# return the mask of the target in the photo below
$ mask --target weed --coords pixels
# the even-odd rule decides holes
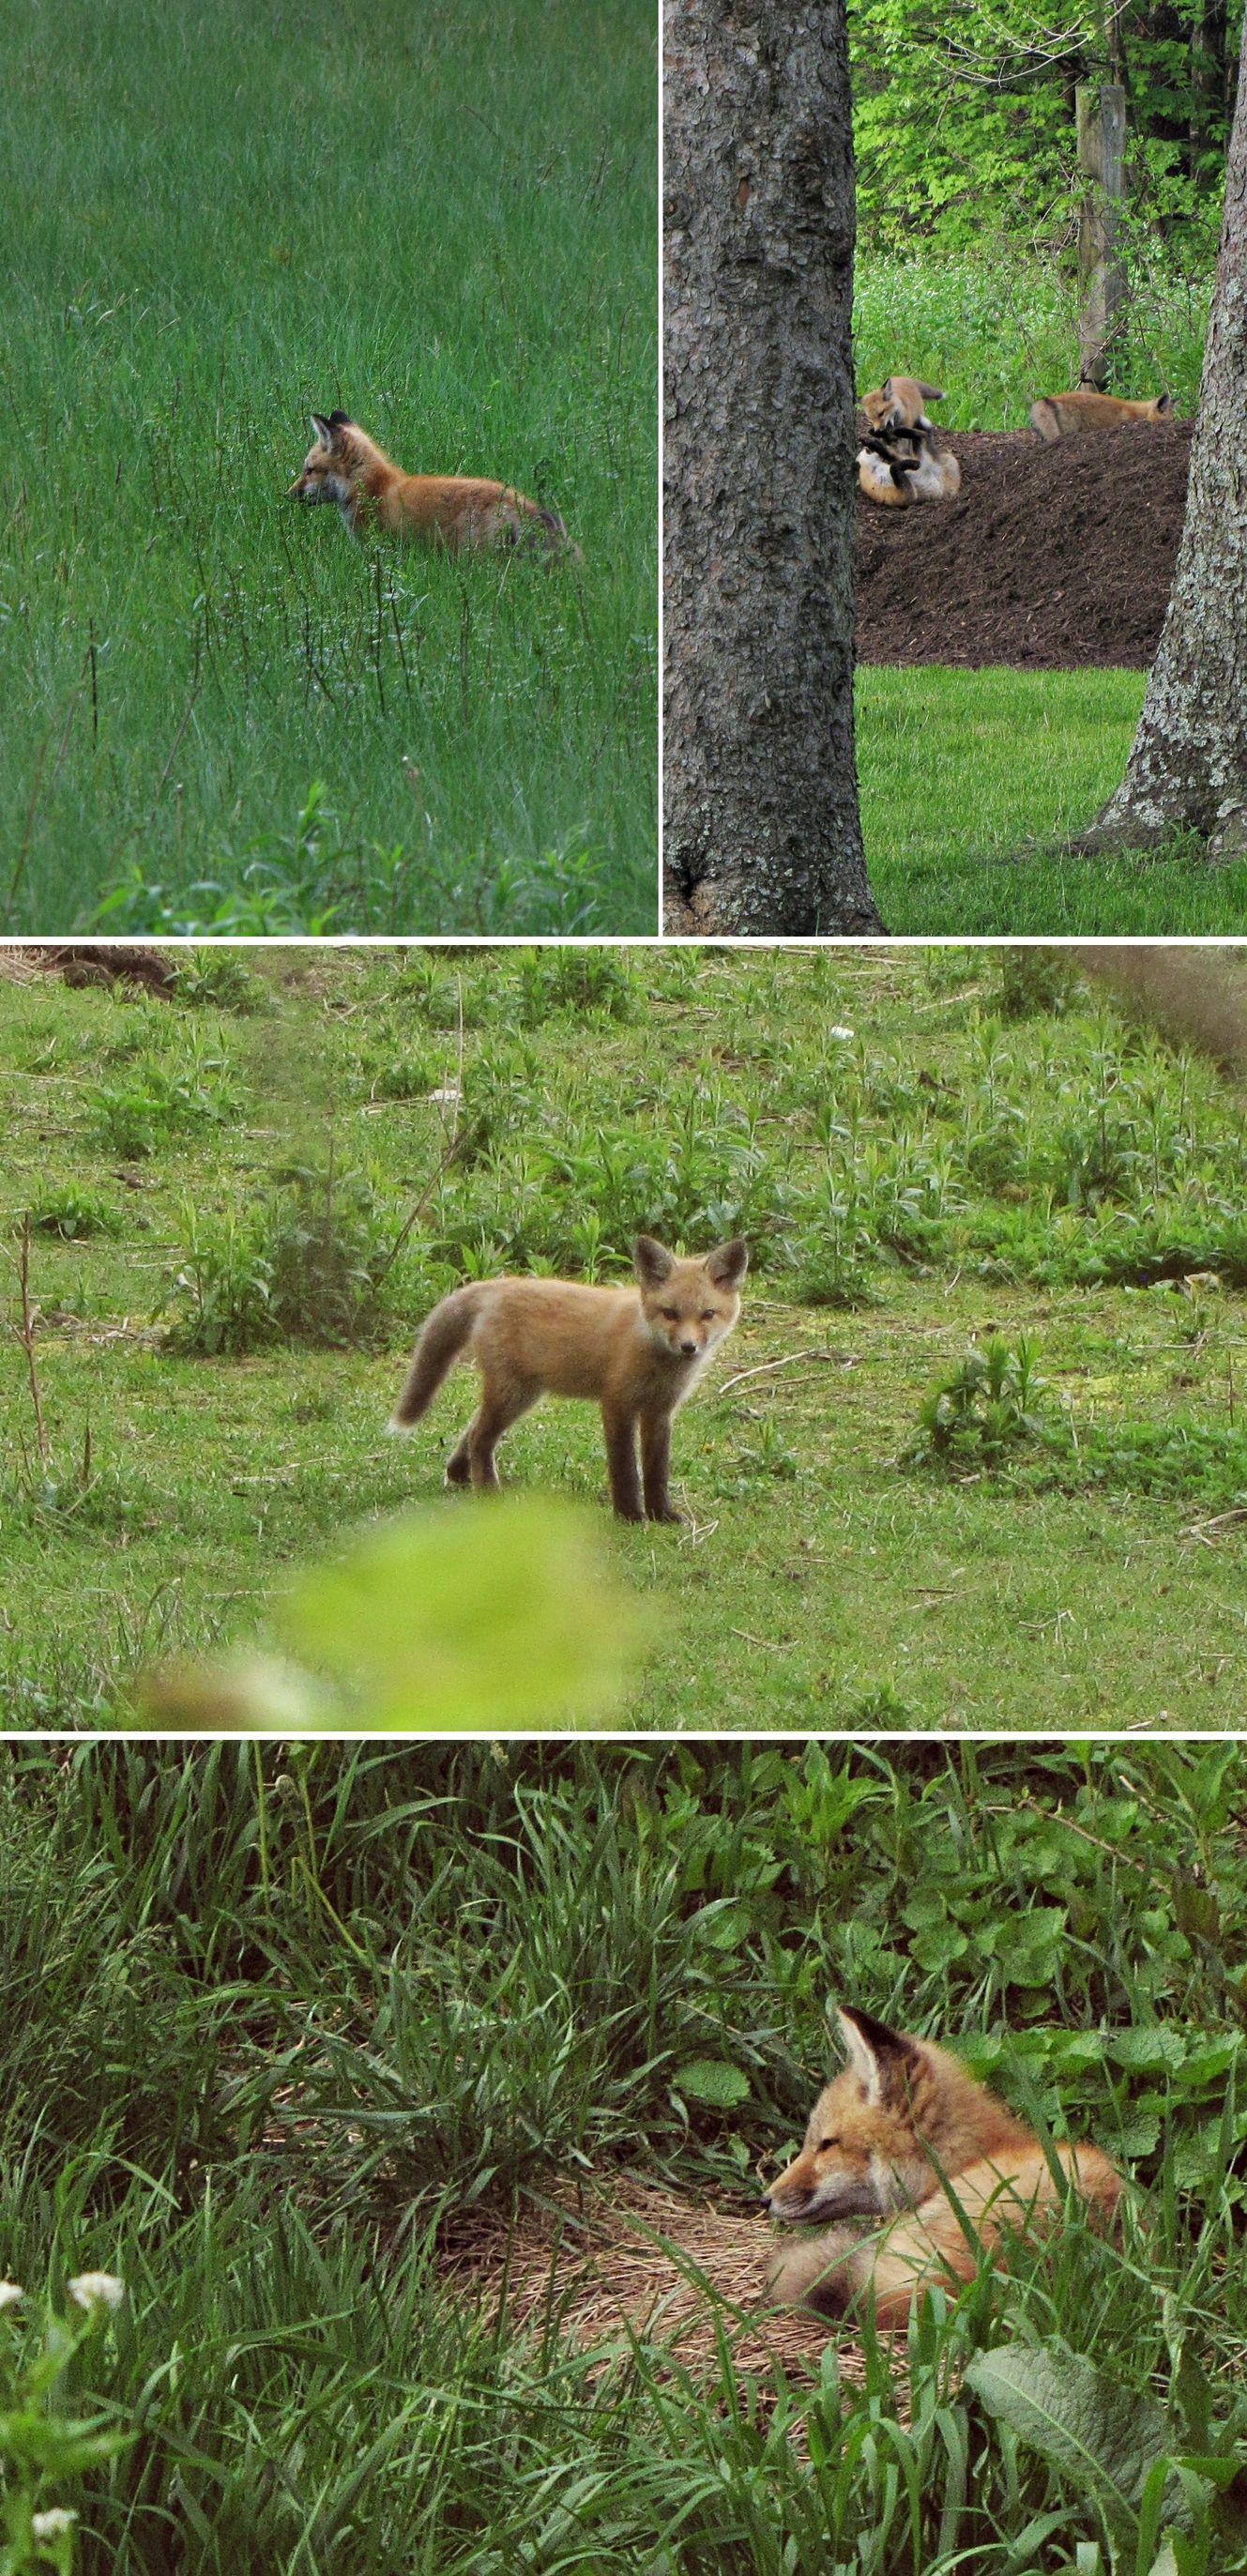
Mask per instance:
[[[1036,1372],[1037,1348],[1024,1338],[1014,1346],[994,1335],[969,1353],[921,1404],[916,1436],[901,1458],[905,1465],[937,1465],[953,1475],[997,1470],[1021,1448],[1042,1441],[1048,1428],[1039,1408],[1045,1385]]]

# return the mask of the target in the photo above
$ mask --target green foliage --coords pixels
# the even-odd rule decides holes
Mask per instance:
[[[390,1201],[367,1172],[336,1169],[332,1150],[324,1164],[287,1167],[255,1210],[214,1216],[188,1199],[181,1209],[183,1236],[176,1269],[167,1278],[159,1312],[174,1314],[166,1336],[167,1349],[178,1356],[239,1356],[283,1340],[321,1347],[367,1346],[388,1330],[398,1218]]]
[[[69,2296],[79,2313],[45,2315],[38,2349],[28,2331],[25,2352],[19,2348],[16,2310],[25,2296],[17,2284],[0,2283],[0,2472],[5,2483],[1,2511],[8,2539],[0,2549],[0,2576],[21,2576],[21,2571],[49,2564],[62,2576],[73,2576],[76,2511],[52,2500],[71,2481],[115,2458],[134,2437],[111,2427],[107,2410],[84,2419],[67,2416],[52,2403],[58,2387],[79,2351],[122,2296],[123,2284],[112,2275],[86,2274],[69,2282]]]
[[[903,1454],[905,1464],[937,1465],[952,1473],[979,1473],[1000,1468],[1019,1448],[1043,1440],[1047,1426],[1038,1408],[1044,1385],[1036,1372],[1037,1349],[1023,1338],[1014,1346],[996,1335],[971,1351],[922,1403],[916,1439]]]
[[[71,1184],[45,1194],[29,1212],[32,1231],[50,1234],[67,1241],[96,1235],[115,1240],[126,1233],[126,1220],[115,1204],[93,1189]]]

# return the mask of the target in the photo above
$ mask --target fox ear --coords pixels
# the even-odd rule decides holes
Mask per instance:
[[[652,1237],[641,1235],[636,1238],[633,1255],[636,1274],[644,1287],[656,1287],[668,1278],[675,1266],[675,1257]]]
[[[742,1239],[736,1239],[717,1247],[708,1255],[705,1265],[708,1277],[717,1285],[734,1288],[742,1281],[748,1269],[748,1247]]]
[[[314,412],[310,417],[321,445],[327,448],[333,444],[333,433],[331,420]]]
[[[1169,417],[1173,411],[1173,396],[1167,392],[1158,397],[1157,403],[1157,417]]]
[[[868,2104],[876,2106],[895,2099],[903,2093],[906,2073],[915,2053],[909,2040],[858,2008],[839,2008],[837,2018],[852,2068],[863,2084]]]
[[[329,417],[329,429],[335,432],[352,425],[351,417],[339,408],[333,411]]]

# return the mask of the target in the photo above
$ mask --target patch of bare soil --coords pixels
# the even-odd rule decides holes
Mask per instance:
[[[737,2369],[769,2377],[779,2365],[793,2384],[814,2387],[830,2328],[815,2317],[761,2307],[767,2225],[690,2202],[646,2180],[625,2176],[613,2180],[609,2200],[600,2190],[555,2184],[544,2207],[528,2199],[515,2217],[476,2205],[446,2224],[441,2241],[441,2267],[452,2286],[481,2301],[491,2323],[504,2304],[512,2327],[559,2334],[608,2365],[615,2354],[627,2354],[634,2336],[664,2349],[699,2381],[716,2381],[720,2373],[717,2337],[726,2334]],[[840,2345],[841,2377],[862,2380],[865,2366],[855,2345]]]
[[[859,496],[857,530],[858,661],[865,664],[1005,665],[1022,668],[1150,667],[1159,639],[1181,533],[1193,422],[1131,423],[1109,433],[1089,433],[1047,446],[1031,428],[1000,434],[950,433],[946,441],[962,463],[962,488],[956,501],[889,509]]]

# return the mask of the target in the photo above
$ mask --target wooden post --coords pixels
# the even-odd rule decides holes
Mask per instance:
[[[1080,214],[1078,251],[1080,290],[1079,338],[1081,383],[1103,390],[1109,379],[1115,343],[1120,333],[1127,296],[1126,270],[1117,248],[1118,208],[1124,197],[1125,89],[1115,82],[1076,87],[1077,163],[1086,183]]]

